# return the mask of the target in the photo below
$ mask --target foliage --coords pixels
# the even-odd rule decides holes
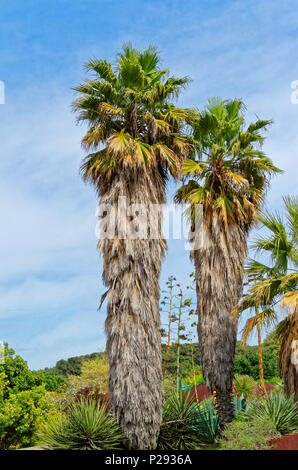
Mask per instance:
[[[103,354],[102,356],[92,359],[83,360],[81,367],[81,378],[83,382],[87,385],[95,385],[96,383],[98,389],[103,393],[107,393],[108,389],[108,383],[109,365],[107,357]]]
[[[0,371],[0,404],[1,404],[4,398],[4,396],[8,383],[7,377],[4,371]]]
[[[282,379],[279,377],[273,377],[270,379],[265,380],[265,384],[282,384]]]
[[[5,359],[3,364],[0,364],[0,373],[4,377],[5,375],[5,384],[2,382],[1,390],[2,398],[7,399],[11,393],[15,394],[16,393],[32,389],[41,385],[42,385],[43,381],[42,372],[30,371],[25,360],[20,357],[19,355],[15,355],[15,350],[8,348],[7,343],[5,346]]]
[[[198,434],[201,441],[205,443],[213,443],[217,437],[218,431],[218,416],[213,398],[202,401],[198,406],[196,412],[195,424],[195,428]]]
[[[182,382],[184,386],[185,385],[190,385],[193,387],[196,385],[201,385],[206,384],[206,383],[201,373],[196,373],[195,380],[193,376],[193,375],[188,376],[184,377]]]
[[[98,408],[94,402],[88,402],[81,400],[70,407],[64,415],[60,417],[50,418],[39,435],[40,442],[43,447],[51,449],[70,450],[112,450],[121,448],[121,443],[123,436],[118,425],[113,417],[109,414],[104,406]]]
[[[184,377],[188,377],[193,376],[192,369],[192,365],[191,348],[189,343],[185,342],[180,344],[180,365],[181,375],[182,381],[184,381]],[[176,374],[177,347],[173,343],[169,350],[169,355],[167,363],[167,372],[172,375]],[[199,354],[198,343],[194,343],[194,357],[196,370],[199,371]],[[162,353],[164,359],[166,350],[166,345],[162,345]]]
[[[81,374],[81,370],[82,362],[89,359],[93,359],[101,357],[105,354],[100,352],[96,352],[91,354],[79,356],[71,357],[66,360],[63,359],[59,360],[53,368],[47,368],[43,370],[46,372],[53,372],[54,374],[61,375],[65,377],[72,375],[78,376]]]
[[[190,111],[175,107],[169,100],[178,97],[183,88],[189,81],[188,77],[178,78],[170,75],[167,69],[162,70],[159,66],[160,60],[156,49],[151,46],[142,51],[137,50],[129,44],[123,46],[123,50],[118,54],[115,65],[102,60],[93,59],[85,66],[94,76],[73,89],[80,95],[73,105],[74,109],[78,114],[78,121],[87,121],[89,128],[82,142],[86,150],[95,150],[85,158],[81,167],[83,178],[96,185],[102,195],[117,173],[131,169],[158,169],[162,178],[169,172],[175,177],[179,177],[181,161],[191,153],[191,145],[182,132],[186,122],[190,117]]]
[[[164,388],[164,394],[165,400],[166,400],[173,395],[176,391],[177,387],[176,380],[175,376],[170,374],[166,372],[163,382]]]
[[[225,450],[266,450],[271,449],[267,442],[272,439],[278,437],[274,426],[270,420],[262,419],[258,417],[254,417],[249,422],[237,419],[227,425],[219,442],[220,449]]]
[[[259,314],[249,319],[244,329],[243,338],[246,339],[253,329],[257,322],[267,327],[275,323],[277,319],[275,311],[276,305],[280,303],[282,308],[287,312],[287,317],[279,323],[275,330],[275,338],[280,345],[279,360],[280,373],[283,379],[285,387],[285,393],[289,396],[292,392],[298,399],[297,384],[298,379],[297,370],[292,363],[291,358],[292,351],[290,347],[298,329],[298,274],[297,270],[298,262],[298,197],[283,197],[285,213],[284,218],[277,213],[264,212],[259,218],[262,225],[267,231],[266,236],[262,236],[255,240],[253,248],[264,257],[270,257],[270,262],[265,264],[255,259],[250,259],[245,269],[250,287],[243,297],[235,312],[240,313],[250,309],[255,309]]]
[[[34,434],[38,426],[40,421],[45,415],[49,409],[46,400],[44,387],[40,386],[33,389],[10,394],[8,399],[7,399],[0,404],[0,450],[8,449],[12,446],[17,447],[28,446],[34,443]]]
[[[62,376],[57,375],[52,372],[44,372],[43,375],[43,382],[47,391],[52,392],[57,391],[55,392],[63,391],[66,387],[67,386],[66,381]]]
[[[210,100],[208,105],[194,124],[193,138],[197,156],[197,160],[187,160],[184,165],[183,173],[193,178],[179,189],[175,198],[177,203],[188,202],[192,211],[195,204],[202,204],[205,220],[212,214],[218,214],[219,218],[225,225],[235,222],[247,230],[255,221],[263,199],[263,194],[267,184],[269,176],[280,171],[259,147],[264,141],[263,133],[272,122],[267,120],[258,120],[245,128],[244,112],[245,108],[244,103],[238,99],[225,101],[215,98]]]
[[[183,397],[181,392],[180,395],[175,394],[166,400],[163,411],[163,421],[161,425],[158,443],[158,449],[163,450],[190,450],[199,448],[200,442],[196,428],[195,430],[197,405],[188,399],[189,396]]]
[[[240,375],[236,374],[234,378],[234,384],[236,388],[239,395],[246,399],[252,399],[255,395],[255,391],[256,385],[254,379],[247,375]]]
[[[251,376],[254,380],[258,380],[260,376],[258,346],[252,346],[244,345],[238,342],[236,346],[235,362],[234,369],[235,374],[242,375],[247,375]],[[267,338],[263,343],[263,360],[264,378],[268,380],[274,377],[278,376],[278,347],[273,347],[271,343],[271,337],[269,343],[267,343]]]
[[[253,419],[250,417],[257,417],[264,421],[266,420],[271,422],[274,427],[275,431],[283,435],[294,433],[298,432],[298,403],[293,400],[293,397],[288,398],[281,392],[279,393],[272,393],[266,396],[252,404],[250,409],[244,413],[243,417],[248,420]]]

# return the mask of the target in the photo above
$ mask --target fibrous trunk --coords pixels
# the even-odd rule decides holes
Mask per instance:
[[[220,430],[233,419],[234,415],[232,400],[232,387],[234,371],[234,360],[238,319],[230,313],[238,302],[242,291],[243,265],[247,250],[247,245],[244,231],[236,224],[226,225],[214,214],[204,221],[202,229],[195,234],[192,256],[195,260],[197,301],[199,345],[203,376],[210,391],[216,393],[219,417]],[[197,238],[202,236],[201,244]]]
[[[160,222],[154,239],[143,238],[150,235],[146,220],[141,220],[145,212],[150,211],[150,205],[164,203],[165,197],[164,184],[158,173],[140,171],[136,173],[125,173],[115,178],[101,199],[101,203],[111,205],[115,211],[115,222],[116,230],[113,239],[105,238],[104,225],[102,227],[98,248],[104,259],[103,281],[109,289],[107,315],[105,327],[107,336],[107,353],[109,357],[109,389],[111,405],[125,435],[126,445],[129,449],[155,449],[162,419],[163,391],[159,300],[160,295],[159,280],[161,261],[166,249],[166,243],[162,236]],[[119,203],[119,198],[126,197],[127,215],[123,211],[123,199]],[[122,232],[124,219],[126,223],[126,235]],[[139,214],[139,222],[134,221],[137,214]],[[133,227],[144,234],[139,235]],[[141,205],[129,207],[133,204]],[[121,204],[122,208],[118,213]]]
[[[298,401],[298,311],[296,310],[291,316],[289,326],[287,330],[284,335],[279,354],[279,367],[280,371],[284,384],[284,390],[287,397],[293,395],[295,401]]]

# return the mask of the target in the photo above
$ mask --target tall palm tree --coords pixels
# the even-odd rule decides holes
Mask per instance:
[[[298,197],[283,197],[286,213],[287,223],[277,214],[266,213],[259,217],[260,222],[269,231],[269,235],[258,238],[252,246],[262,255],[266,254],[270,257],[271,265],[262,263],[253,259],[249,260],[246,267],[246,271],[250,277],[254,281],[252,286],[244,296],[236,310],[240,313],[248,309],[262,309],[262,319],[269,327],[278,319],[275,310],[279,303],[287,312],[287,317],[278,324],[275,331],[275,335],[280,344],[279,361],[280,372],[285,385],[285,391],[287,395],[293,394],[298,401],[298,365],[293,358],[298,340],[298,274],[297,270],[298,262]],[[249,334],[256,325],[255,317],[251,317],[246,326],[246,333]]]
[[[91,182],[97,190],[101,203],[111,206],[117,213],[122,203],[119,198],[126,198],[127,207],[137,204],[145,209],[147,216],[152,206],[165,203],[165,183],[168,175],[179,177],[181,164],[192,148],[183,133],[188,111],[174,106],[171,102],[189,82],[188,77],[179,78],[170,76],[167,69],[161,69],[158,53],[153,46],[141,51],[126,45],[118,56],[114,66],[104,60],[92,60],[86,65],[87,71],[93,72],[93,77],[74,89],[80,94],[73,107],[78,113],[78,120],[88,123],[88,131],[81,142],[87,151],[94,150],[84,159],[81,169],[84,180]],[[163,238],[160,219],[155,236],[140,220],[137,228],[143,235],[138,238],[130,229],[123,235],[123,217],[128,224],[138,214],[137,210],[129,215],[122,213],[115,221],[115,232],[112,238],[106,237],[107,227],[102,223],[98,248],[103,257],[103,282],[109,288],[105,295],[108,299],[107,315],[105,327],[107,336],[107,351],[109,358],[109,390],[112,408],[125,433],[127,447],[131,449],[155,449],[162,417],[163,391],[159,305],[160,289],[158,284],[162,259],[166,250],[166,242]]]
[[[203,375],[210,390],[215,391],[218,403],[220,430],[233,419],[233,407],[231,399],[237,326],[237,319],[230,314],[242,293],[243,266],[247,251],[247,236],[250,228],[255,222],[260,209],[269,175],[280,171],[264,153],[260,148],[264,139],[262,133],[272,122],[267,120],[257,120],[245,128],[244,115],[244,106],[241,100],[222,101],[218,99],[210,100],[206,109],[194,125],[193,142],[197,149],[196,161],[188,159],[185,163],[183,171],[186,176],[191,176],[190,180],[179,189],[176,195],[176,202],[186,202],[189,206],[192,217],[195,217],[195,206],[200,203],[203,207],[203,241],[201,247],[197,245],[202,230],[195,231],[191,256],[194,260],[196,272],[196,282],[199,344]]]

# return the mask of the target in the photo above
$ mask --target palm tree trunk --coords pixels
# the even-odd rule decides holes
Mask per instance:
[[[234,371],[234,360],[236,341],[238,319],[230,313],[238,302],[242,291],[243,265],[247,250],[246,236],[243,230],[236,224],[225,225],[219,220],[217,215],[213,214],[210,218],[204,221],[203,230],[203,239],[201,247],[192,251],[191,255],[195,262],[199,345],[203,376],[210,391],[216,393],[218,408],[220,430],[233,419],[234,415],[232,400],[232,386]],[[193,241],[198,247],[198,239],[201,235],[197,232]]]
[[[116,217],[116,233],[114,239],[105,239],[103,226],[98,248],[104,259],[103,280],[108,289],[108,298],[107,317],[105,326],[107,337],[107,353],[109,357],[109,390],[111,405],[126,437],[125,445],[130,449],[155,449],[162,419],[163,391],[159,299],[160,295],[159,280],[161,261],[166,249],[166,243],[162,236],[160,220],[156,239],[137,239],[130,229],[126,237],[121,236],[120,225],[126,217]],[[126,205],[141,203],[146,210],[150,210],[150,204],[159,204],[165,201],[164,185],[157,171],[152,173],[141,171],[133,173],[127,171],[123,174],[115,177],[112,183],[101,199],[101,203],[112,205],[115,210],[119,210],[118,198],[126,196]],[[142,222],[139,227],[145,228]]]
[[[261,331],[259,321],[257,324],[258,342],[259,359],[260,377],[260,383],[262,390],[264,394],[266,393],[266,389],[264,381],[264,377],[262,353],[262,352]],[[258,310],[256,307],[257,313],[258,315]]]
[[[297,350],[298,346],[298,309],[290,316],[290,320],[288,328],[284,335],[281,345],[279,355],[279,365],[280,373],[284,383],[284,390],[287,397],[293,395],[295,401],[298,401],[298,354]]]

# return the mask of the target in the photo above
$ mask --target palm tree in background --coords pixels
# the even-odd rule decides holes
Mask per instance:
[[[288,196],[283,198],[287,223],[286,224],[281,216],[267,212],[259,217],[261,224],[268,231],[268,235],[259,237],[252,246],[262,256],[269,255],[271,264],[265,264],[253,259],[249,260],[246,267],[247,275],[253,280],[253,284],[241,301],[237,311],[241,313],[248,309],[261,309],[262,321],[269,327],[278,319],[275,311],[279,304],[287,313],[286,318],[279,323],[275,330],[275,336],[280,343],[279,362],[280,372],[284,382],[286,395],[294,394],[295,399],[298,400],[298,367],[296,350],[298,343],[298,275],[297,269],[298,263],[298,198]],[[248,335],[256,325],[255,317],[252,317],[246,326]]]
[[[179,177],[181,164],[191,152],[191,146],[184,134],[185,123],[189,114],[188,110],[175,107],[171,102],[181,91],[189,81],[188,77],[179,78],[170,76],[167,69],[161,69],[158,53],[153,46],[141,51],[126,45],[118,56],[114,66],[104,60],[91,60],[85,67],[95,75],[74,89],[80,94],[73,107],[78,113],[78,120],[88,122],[88,131],[81,142],[87,151],[94,150],[84,159],[81,169],[84,180],[91,182],[97,190],[101,204],[109,205],[117,212],[120,205],[119,198],[125,197],[127,206],[144,207],[148,215],[152,204],[164,204],[166,199],[165,188],[167,176]],[[112,408],[125,434],[128,449],[155,449],[162,417],[163,393],[159,303],[160,294],[159,279],[162,258],[167,246],[162,234],[160,218],[155,236],[140,221],[137,230],[144,231],[142,238],[137,238],[129,229],[124,238],[122,232],[123,220],[119,217],[115,222],[115,233],[112,239],[106,237],[106,225],[102,224],[98,248],[103,257],[103,282],[108,287],[107,296],[108,300],[107,315],[105,327],[107,336],[107,351],[109,358],[109,390]],[[139,211],[135,210],[125,222],[130,222]]]
[[[183,171],[185,175],[192,178],[179,189],[176,195],[176,201],[188,203],[193,222],[195,217],[195,206],[200,203],[203,207],[203,228],[194,231],[192,256],[195,263],[199,344],[203,375],[210,391],[216,391],[218,405],[220,430],[233,419],[234,413],[231,398],[237,328],[237,318],[229,314],[238,302],[242,292],[243,266],[247,251],[247,237],[249,230],[256,220],[262,203],[269,176],[280,171],[264,153],[261,148],[264,139],[263,133],[272,122],[267,120],[257,120],[245,128],[244,113],[244,106],[241,100],[222,101],[218,99],[210,100],[206,109],[194,125],[193,142],[197,150],[197,160],[188,159],[185,163]],[[203,240],[200,247],[198,243],[203,232]]]

